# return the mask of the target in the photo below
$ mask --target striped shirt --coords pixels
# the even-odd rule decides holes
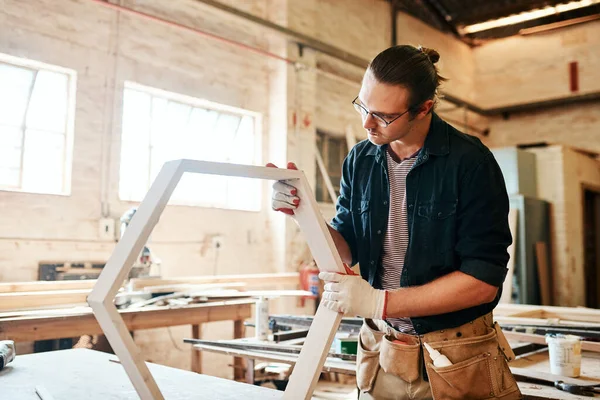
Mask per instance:
[[[392,290],[400,288],[400,280],[409,239],[406,198],[406,177],[416,161],[418,152],[398,163],[386,152],[390,193],[390,204],[387,229],[384,239],[382,261],[382,268],[380,274],[380,281],[383,290]],[[409,334],[416,334],[410,318],[387,318],[388,323],[399,331]]]

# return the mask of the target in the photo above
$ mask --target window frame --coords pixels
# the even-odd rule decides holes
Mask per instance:
[[[35,71],[45,70],[50,72],[64,74],[67,78],[67,109],[65,121],[65,136],[64,151],[62,163],[62,170],[63,178],[61,190],[52,192],[46,191],[27,189],[22,189],[23,162],[26,150],[25,146],[27,125],[22,125],[23,131],[21,154],[20,177],[19,187],[11,187],[0,184],[0,192],[14,192],[44,195],[69,196],[72,194],[72,172],[76,105],[77,73],[75,70],[26,58],[0,53],[0,63]]]
[[[346,140],[345,136],[332,134],[321,129],[317,129],[316,136],[316,151],[320,152],[329,176],[334,178],[332,182],[334,188],[338,197],[339,195],[343,162],[345,158],[348,154]],[[331,199],[320,170],[317,164],[316,169],[317,176],[315,182],[315,196],[319,204],[335,205],[337,199]],[[340,160],[339,168],[333,171],[330,164],[335,161],[331,159],[329,148],[331,146],[339,147]]]
[[[119,139],[121,144],[123,141],[123,121],[125,117],[124,112],[124,101],[125,91],[128,89],[142,92],[152,97],[156,96],[166,100],[180,103],[189,106],[203,109],[220,113],[233,114],[242,117],[246,116],[253,118],[254,124],[254,153],[253,158],[256,166],[262,163],[262,157],[263,133],[262,129],[263,123],[263,117],[262,113],[223,104],[200,98],[145,85],[129,80],[125,80],[123,84],[122,98],[121,129]],[[169,206],[181,206],[199,208],[228,210],[240,212],[261,212],[263,209],[264,186],[260,186],[257,202],[259,207],[255,209],[243,209],[230,206],[229,203],[216,205],[203,204],[203,200],[191,201],[172,198],[169,202]],[[122,145],[119,151],[118,187],[117,196],[119,201],[127,203],[138,203],[142,201],[144,196],[139,199],[132,199],[133,196],[125,198],[122,196],[120,188],[121,180],[121,173]],[[149,161],[148,172],[148,190],[154,181],[151,177],[152,171],[152,163]],[[152,157],[152,145],[150,145],[148,157]]]

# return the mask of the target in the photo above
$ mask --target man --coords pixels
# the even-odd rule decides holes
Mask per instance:
[[[361,329],[357,365],[357,381],[361,398],[394,399],[518,399],[522,397],[506,363],[512,353],[491,314],[500,297],[508,260],[507,248],[512,241],[508,225],[508,198],[502,174],[491,152],[477,138],[461,133],[433,113],[438,87],[443,80],[434,64],[440,59],[437,51],[404,45],[390,48],[380,53],[370,64],[364,76],[361,89],[353,104],[361,115],[368,138],[355,146],[344,161],[340,192],[330,230],[343,261],[349,265],[360,264],[360,275],[321,272],[320,277],[326,282],[322,305],[347,315],[365,317],[365,323]],[[291,215],[300,202],[293,187],[282,181],[274,184],[273,208]],[[452,365],[443,366],[424,349],[425,343],[445,356]]]

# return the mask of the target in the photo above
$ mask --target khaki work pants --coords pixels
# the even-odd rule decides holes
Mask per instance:
[[[510,359],[515,358],[499,327],[494,324],[491,313],[459,327],[432,332],[424,335],[416,336],[404,334],[392,328],[381,320],[365,320],[360,332],[357,359],[357,385],[359,389],[359,399],[468,400],[491,399],[514,400],[523,399],[516,382],[509,369],[506,358]],[[444,354],[454,364],[446,367],[434,367],[427,351],[423,351],[423,341]],[[423,375],[423,366],[427,371],[427,381]]]

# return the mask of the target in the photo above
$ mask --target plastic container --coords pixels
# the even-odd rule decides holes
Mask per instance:
[[[559,335],[551,336],[546,336],[546,341],[548,344],[550,365],[552,374],[561,375],[571,377],[579,377],[581,373],[581,338],[573,335]]]
[[[432,348],[429,344],[424,342],[423,344],[424,346],[427,350],[432,360],[434,366],[437,367],[444,367],[448,366],[453,365],[451,361],[444,355],[442,354],[438,351]]]
[[[269,328],[269,316],[268,299],[261,296],[256,302],[255,311],[255,338],[258,340],[264,341],[268,340]]]

